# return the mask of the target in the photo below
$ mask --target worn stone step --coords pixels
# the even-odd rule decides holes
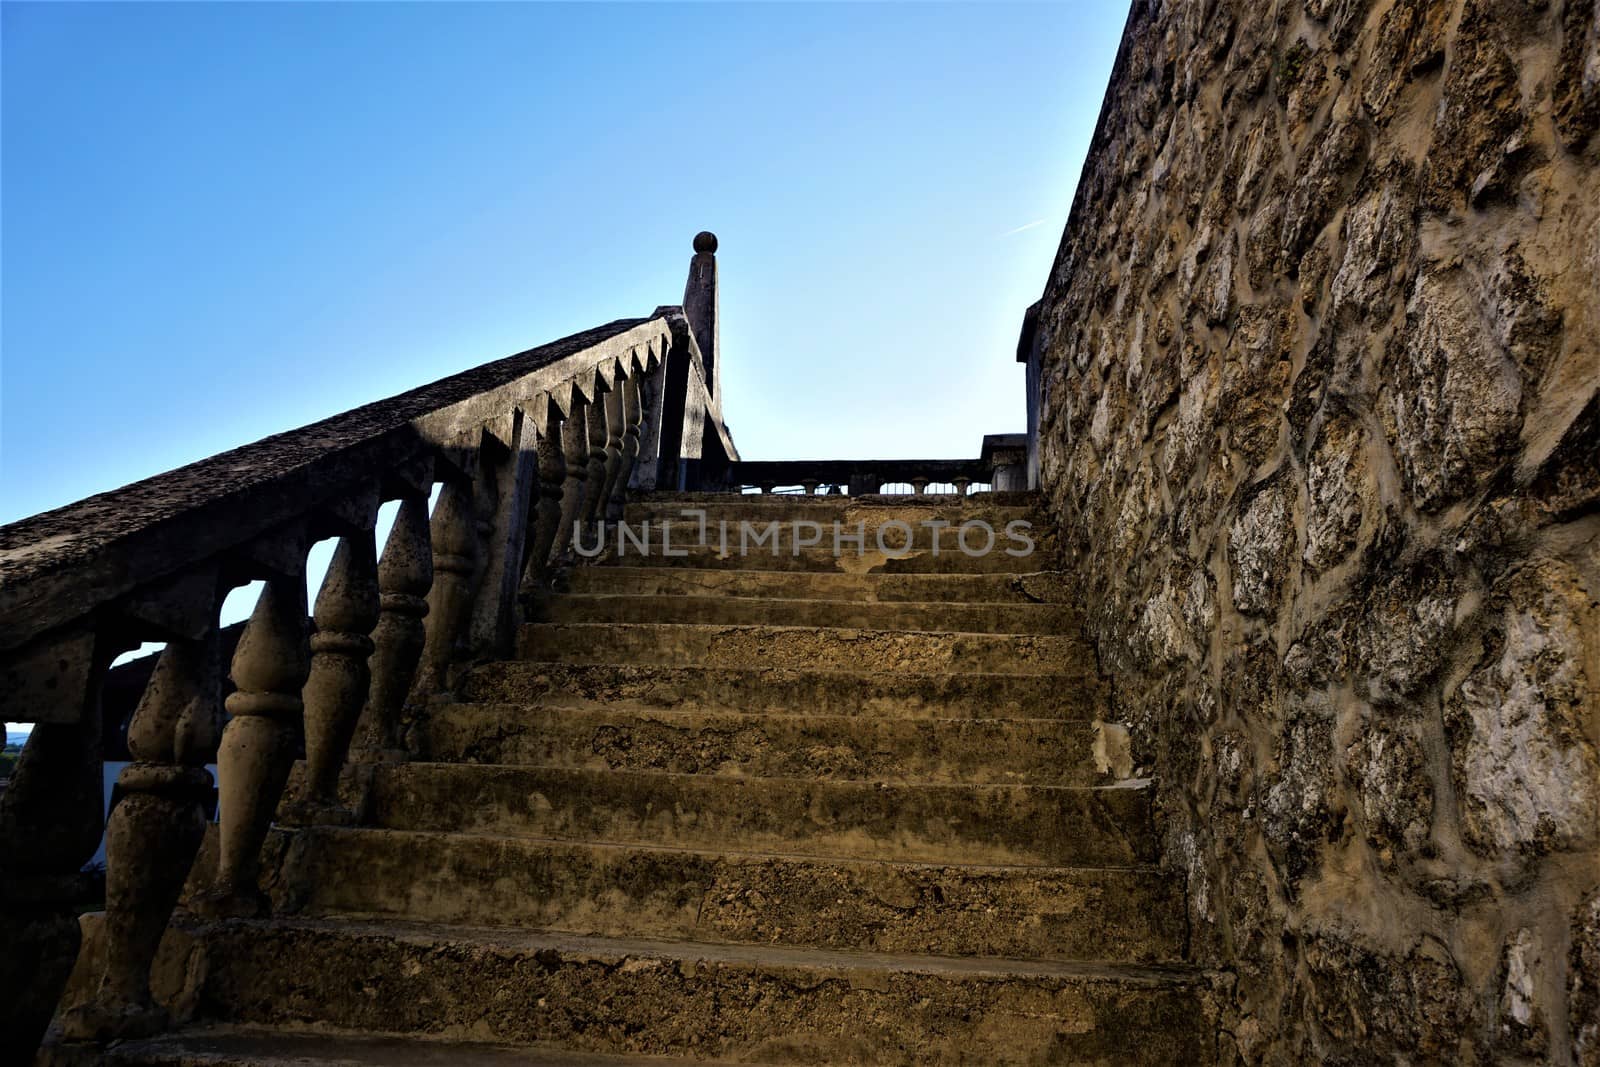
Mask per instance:
[[[515,1044],[428,1038],[418,1034],[392,1035],[224,1025],[189,1029],[160,1037],[119,1042],[87,1061],[103,1067],[458,1067],[669,1067],[730,1062],[667,1057],[582,1053],[543,1042]]]
[[[978,557],[988,551],[1044,556],[1042,549],[1054,539],[1049,528],[1031,518],[984,515],[951,516],[861,510],[815,520],[759,516],[708,517],[703,528],[697,518],[626,524],[624,531],[609,523],[605,530],[586,531],[582,541],[585,557],[603,548],[623,559],[644,553],[659,554],[693,548],[715,548],[718,554],[791,555],[796,548],[820,548],[859,556],[864,549],[894,556],[916,550]]]
[[[970,673],[888,672],[868,669],[836,670],[766,666],[740,668],[633,664],[584,664],[526,660],[486,663],[466,673],[458,694],[464,700],[492,703],[553,703],[575,707],[593,707],[623,701],[664,708],[727,710],[741,712],[809,713],[880,718],[1027,718],[1094,719],[1106,705],[1101,683],[1075,675]]]
[[[519,629],[518,654],[521,658],[574,663],[624,663],[711,667],[771,667],[925,673],[1053,674],[1085,680],[1092,676],[1084,643],[1076,636],[944,633],[771,626],[705,625],[657,623],[601,624],[528,624]]]
[[[1086,785],[1110,783],[1114,739],[1101,736],[1107,728],[1090,722],[1035,719],[863,719],[859,717],[660,709],[621,702],[602,707],[581,709],[546,705],[453,703],[434,708],[415,730],[418,758],[433,762],[500,764],[746,776],[947,782]]]
[[[804,600],[698,596],[569,594],[551,598],[543,620],[558,623],[686,623],[823,627],[862,629],[1017,634],[1062,634],[1075,630],[1077,612],[1066,605],[1032,604],[955,604],[935,602],[868,602],[844,600]]]
[[[972,557],[957,551],[942,551],[936,555],[923,545],[903,554],[897,549],[891,553],[880,552],[871,540],[862,551],[850,545],[837,554],[831,544],[799,548],[798,553],[785,547],[776,554],[767,549],[740,552],[736,543],[724,554],[715,546],[686,545],[681,549],[674,540],[671,556],[655,549],[644,555],[631,550],[619,556],[613,546],[590,561],[596,565],[612,565],[857,574],[1024,574],[1057,568],[1057,555],[1043,543],[1029,556],[1007,555],[1002,541],[989,553]]]
[[[774,519],[730,520],[708,521],[704,539],[698,523],[639,524],[587,531],[574,544],[579,562],[634,566],[678,566],[837,573],[1029,573],[1056,568],[1058,560],[1054,530],[1043,523],[1006,530],[1006,523],[972,528],[966,536],[967,551],[962,551],[962,533],[955,525],[933,530],[912,522],[909,540],[904,529],[883,528],[887,516],[844,523]]]
[[[925,602],[1036,605],[1081,608],[1080,596],[1066,574],[1055,572],[1023,574],[860,574],[620,566],[577,566],[560,571],[558,591],[578,594],[695,596],[705,598],[751,597],[773,599],[839,600],[865,602]]]
[[[297,914],[512,926],[597,935],[815,947],[846,950],[1069,960],[1176,961],[1183,955],[1184,919],[1181,884],[1160,869],[930,865],[439,833],[315,828],[275,832],[267,848],[269,881],[279,887],[276,904]]]
[[[1127,866],[1150,862],[1156,857],[1149,782],[1133,781],[1102,787],[934,784],[783,778],[744,778],[684,774],[493,765],[415,763],[377,766],[373,776],[372,824],[388,829],[482,833],[901,861],[947,863]]]
[[[861,1064],[1210,1064],[1214,1055],[1205,976],[1188,968],[1141,965],[994,960],[599,938],[476,927],[306,919],[204,923],[183,920],[168,936],[156,989],[171,1001],[187,978],[207,1016],[248,1025],[299,1025],[496,1042],[546,1042],[583,1052],[681,1055],[749,1062]]]

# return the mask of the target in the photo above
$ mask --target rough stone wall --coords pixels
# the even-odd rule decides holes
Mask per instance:
[[[1600,1063],[1600,178],[1600,5],[1593,0],[1138,0],[1040,313],[1041,475],[1094,615],[1089,628],[1144,767],[1160,778],[1167,859],[1187,877],[1194,955],[1225,973],[1228,1035],[1244,1063]]]

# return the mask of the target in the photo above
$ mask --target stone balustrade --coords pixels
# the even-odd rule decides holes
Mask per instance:
[[[697,235],[684,304],[609,324],[0,529],[0,721],[36,723],[0,810],[0,933],[34,953],[27,964],[0,972],[0,1003],[11,1004],[9,1048],[36,1042],[77,949],[61,940],[83,906],[82,869],[104,836],[106,851],[103,969],[96,997],[60,1018],[66,1040],[97,1041],[156,1032],[166,1024],[148,989],[151,961],[181,894],[187,907],[217,917],[258,917],[271,908],[259,882],[262,848],[272,825],[359,825],[371,766],[407,759],[406,729],[416,710],[450,695],[468,665],[508,655],[520,623],[541,618],[559,564],[572,558],[576,531],[621,519],[630,494],[656,489],[725,491],[792,485],[876,494],[886,486],[1025,488],[1022,436],[988,436],[977,460],[743,463],[723,419],[717,379],[716,238]],[[113,660],[146,642],[165,643],[154,668],[132,669],[144,686],[127,715],[101,701]],[[130,763],[121,771],[109,820],[103,818],[103,732],[125,730]],[[182,895],[206,829],[216,765],[216,866],[204,891]],[[220,628],[219,611],[229,591],[260,582],[260,593],[243,631]],[[335,541],[331,562],[308,606],[307,553],[321,540]],[[384,544],[378,545],[379,511],[397,504]],[[304,773],[289,787],[303,743]]]
[[[0,721],[36,723],[0,810],[0,921],[18,928],[73,904],[58,885],[76,876],[106,834],[106,962],[98,998],[63,1021],[69,1038],[102,1039],[156,1031],[163,1021],[148,992],[149,966],[203,838],[210,762],[217,765],[220,818],[217,877],[194,907],[221,916],[257,915],[268,907],[256,879],[262,845],[272,822],[349,823],[359,815],[339,798],[351,764],[404,759],[401,730],[407,707],[448,692],[465,664],[504,653],[571,540],[573,524],[619,515],[629,492],[664,486],[697,489],[702,472],[720,472],[737,459],[702,348],[715,344],[715,239],[696,237],[687,305],[658,308],[649,318],[621,320],[0,529]],[[145,642],[166,644],[126,730],[130,755],[107,826],[102,819],[101,683],[113,659]],[[227,668],[221,661],[218,611],[230,589],[260,580],[261,592]],[[308,618],[305,563],[312,544],[331,537],[338,543]],[[279,811],[303,730],[306,765],[303,789]],[[381,553],[374,537],[380,505],[400,503]],[[42,969],[0,979],[37,984]],[[235,687],[223,702],[224,672]]]
[[[974,459],[826,460],[814,461],[742,461],[728,465],[721,482],[729,490],[756,489],[764,493],[797,487],[808,494],[844,491],[853,496],[893,492],[895,486],[910,486],[913,494],[924,495],[931,486],[949,485],[955,494],[964,496],[976,486],[986,486],[996,491],[1011,491],[1027,489],[1027,439],[1023,434],[985,435],[980,456]]]

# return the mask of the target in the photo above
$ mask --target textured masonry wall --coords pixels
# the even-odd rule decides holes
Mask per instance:
[[[1186,874],[1195,957],[1229,971],[1227,1030],[1244,1062],[1600,1063],[1600,157],[1600,5],[1593,0],[1195,0],[1165,4],[1138,0],[1040,315],[1042,477],[1094,614],[1089,628],[1144,767],[1160,776],[1167,860]]]

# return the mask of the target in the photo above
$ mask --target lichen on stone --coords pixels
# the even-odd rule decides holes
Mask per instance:
[[[1507,459],[1521,425],[1522,380],[1515,364],[1493,340],[1459,271],[1422,274],[1407,305],[1406,328],[1391,346],[1386,362],[1383,413],[1388,435],[1403,474],[1420,507],[1433,510],[1489,483]]]
[[[1595,626],[1594,610],[1575,567],[1555,560],[1541,558],[1509,574],[1494,591],[1494,642],[1482,666],[1463,682],[1448,705],[1454,774],[1467,841],[1477,850],[1491,856],[1510,858],[1592,845],[1600,831],[1600,760],[1583,727],[1593,715],[1595,696],[1583,664],[1583,634]]]
[[[1244,506],[1229,532],[1229,554],[1232,565],[1233,598],[1235,607],[1244,614],[1265,615],[1275,609],[1281,595],[1294,545],[1293,504],[1286,479],[1275,477],[1256,490]]]

